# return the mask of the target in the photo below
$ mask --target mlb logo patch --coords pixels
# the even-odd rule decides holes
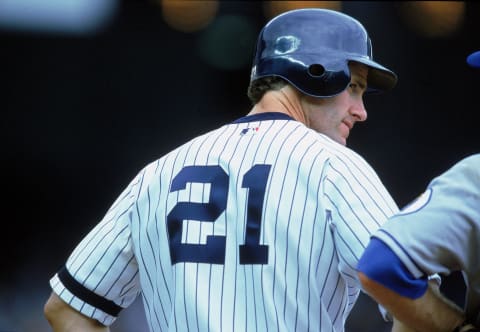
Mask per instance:
[[[258,133],[259,127],[248,127],[250,128],[246,128],[242,129],[241,134],[242,135],[251,134],[255,134],[257,131]]]

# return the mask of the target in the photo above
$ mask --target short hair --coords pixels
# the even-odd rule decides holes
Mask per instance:
[[[278,76],[266,76],[268,77],[263,77],[255,80],[249,84],[247,94],[250,100],[254,105],[260,101],[263,96],[267,91],[274,90],[279,90],[288,84],[288,82],[282,78]]]

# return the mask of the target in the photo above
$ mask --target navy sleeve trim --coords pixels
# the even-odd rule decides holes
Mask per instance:
[[[89,290],[82,285],[71,276],[65,266],[58,272],[59,279],[70,292],[80,299],[96,308],[97,308],[112,316],[117,317],[119,313],[123,308],[117,305],[112,301],[106,299],[100,296]]]

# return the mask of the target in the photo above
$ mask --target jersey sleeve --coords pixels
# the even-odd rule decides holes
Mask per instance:
[[[103,218],[83,239],[72,252],[63,268],[54,275],[50,282],[53,291],[64,301],[83,314],[94,319],[107,326],[113,323],[121,309],[131,304],[139,293],[138,276],[138,270],[132,248],[130,229],[130,219],[142,178],[141,172],[128,186],[118,198]]]
[[[398,257],[387,245],[377,238],[372,238],[358,263],[357,269],[362,272],[370,278],[401,295],[412,299],[416,299],[420,297],[426,292],[428,285],[428,280],[427,275],[417,279],[412,275]]]
[[[324,191],[329,208],[330,215],[329,225],[334,237],[335,245],[340,262],[340,272],[356,286],[359,286],[356,270],[358,260],[366,247],[372,234],[391,216],[398,211],[398,207],[374,171],[366,161],[351,150],[347,150],[346,152],[331,158],[324,183]]]
[[[468,254],[480,252],[479,241],[471,240],[480,238],[479,226],[480,216],[480,155],[475,155],[463,160],[431,182],[426,191],[383,226],[374,236],[388,245],[402,261],[413,275],[418,278],[424,275],[438,273],[447,275],[456,270],[462,270],[472,275],[480,265],[480,256]]]

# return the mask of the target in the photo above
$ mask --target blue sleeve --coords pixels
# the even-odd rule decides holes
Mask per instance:
[[[373,237],[369,243],[358,263],[357,270],[363,273],[371,279],[379,283],[400,295],[413,299],[419,298],[426,292],[428,285],[428,276],[417,279],[409,272],[407,268],[390,248],[382,241]]]

